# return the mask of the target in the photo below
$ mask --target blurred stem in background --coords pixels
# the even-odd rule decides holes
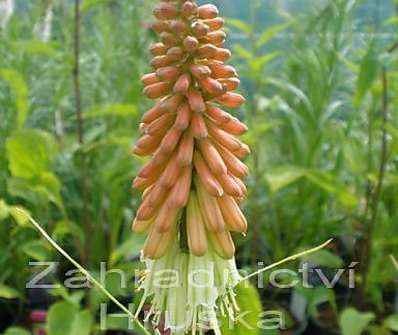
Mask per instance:
[[[381,127],[381,139],[380,160],[378,170],[377,182],[373,189],[370,181],[367,182],[366,191],[366,202],[364,219],[363,236],[359,246],[359,258],[361,262],[360,266],[361,280],[357,289],[356,296],[356,306],[360,309],[366,309],[367,305],[367,295],[369,271],[371,264],[374,242],[374,230],[377,222],[383,186],[388,160],[388,138],[387,126],[389,119],[389,94],[388,75],[386,67],[383,67],[380,78],[382,88],[380,109]],[[373,138],[373,113],[369,113],[369,136],[368,141],[369,151],[369,156],[372,156]],[[373,169],[370,163],[370,173]]]
[[[74,49],[74,61],[73,76],[75,100],[75,108],[77,124],[77,134],[79,146],[80,172],[80,189],[82,201],[81,221],[86,237],[92,236],[92,225],[90,218],[88,202],[89,202],[88,193],[87,157],[84,146],[85,142],[84,137],[84,122],[82,109],[81,96],[80,67],[81,37],[81,0],[75,0],[74,9],[74,37],[73,41]],[[81,251],[81,257],[82,263],[85,268],[89,268],[89,257],[91,250],[91,238],[87,238],[84,246]]]
[[[253,200],[251,206],[250,218],[249,222],[252,222],[253,235],[251,247],[251,262],[253,267],[255,267],[259,259],[259,248],[262,249],[262,245],[263,243],[260,232],[261,228],[259,219],[261,215],[259,212],[261,206],[259,202],[260,182],[260,174],[258,142],[255,142],[255,146],[251,148],[252,152],[252,169],[251,174],[254,181],[253,185],[252,196]],[[258,57],[258,51],[256,46],[257,40],[257,12],[261,5],[261,0],[254,0],[250,2],[250,25],[252,28],[249,35],[249,42],[250,44],[249,48],[254,58]],[[253,79],[253,88],[249,98],[250,104],[250,110],[248,114],[249,120],[249,125],[253,125],[258,115],[258,106],[259,102],[258,99],[261,95],[263,88],[261,74]]]

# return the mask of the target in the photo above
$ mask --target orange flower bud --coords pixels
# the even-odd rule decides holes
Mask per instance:
[[[227,93],[220,97],[216,99],[217,102],[227,107],[231,108],[235,108],[239,107],[245,102],[245,98],[242,95],[230,92],[227,92]]]
[[[201,19],[214,19],[218,16],[219,12],[216,6],[215,6],[211,4],[207,4],[209,5],[204,5],[199,7],[198,10],[198,14]]]
[[[170,91],[170,87],[171,87],[170,83],[164,82],[159,82],[145,87],[143,93],[143,94],[149,98],[154,99],[158,98],[165,95]]]
[[[227,174],[222,174],[217,176],[217,178],[224,190],[226,194],[236,197],[240,197],[243,196],[241,189],[234,179],[226,173]]]
[[[219,153],[209,139],[202,139],[201,141],[200,139],[199,147],[204,159],[208,164],[211,171],[216,175],[222,175],[227,173],[227,168],[222,158]]]
[[[201,114],[199,113],[194,112],[192,115],[191,124],[191,129],[193,136],[197,139],[202,139],[207,137],[208,135],[207,127]]]
[[[221,83],[214,79],[209,77],[200,81],[200,84],[204,91],[208,92],[211,96],[215,96],[220,95],[226,92],[226,89]]]
[[[161,185],[167,188],[169,188],[173,186],[177,180],[181,170],[181,166],[178,163],[176,159],[176,154],[173,154],[169,160],[165,169],[159,181]]]
[[[172,124],[173,124],[176,116],[170,113],[167,113],[155,120],[150,124],[148,126],[146,129],[145,133],[151,135],[155,135],[165,129],[166,129],[170,128]]]
[[[226,78],[237,77],[237,73],[235,69],[231,66],[220,63],[213,62],[208,64],[209,68],[210,68],[212,73],[212,77],[218,79],[222,78]]]
[[[222,233],[225,229],[225,222],[220,208],[217,201],[218,196],[216,197],[211,196],[206,190],[200,178],[196,177],[195,182],[196,187],[198,196],[198,201],[202,212],[206,227],[208,231],[218,233]]]
[[[190,198],[187,209],[187,222],[188,244],[189,248],[195,256],[200,257],[205,255],[208,249],[208,244],[207,235],[203,218],[202,214],[200,210],[196,192],[192,190]]]
[[[195,36],[197,37],[201,37],[206,35],[210,32],[210,28],[205,24],[203,22],[197,21],[199,22],[195,22],[192,28],[192,30]]]
[[[179,130],[184,131],[188,128],[191,120],[191,115],[192,113],[190,108],[188,104],[184,103],[179,106],[179,107],[177,111],[177,117],[174,126],[179,129]]]
[[[230,196],[225,195],[217,199],[224,218],[230,230],[236,232],[243,233],[247,231],[247,222],[239,207],[234,199]]]
[[[166,252],[169,247],[175,239],[175,231],[171,230],[163,234],[156,231],[156,229],[152,229],[144,246],[143,252],[145,257],[153,259],[158,259],[162,257]]]
[[[228,150],[221,146],[217,146],[217,148],[219,152],[227,167],[227,170],[237,177],[241,178],[246,176],[249,174],[249,170],[247,166],[243,163],[235,156]]]
[[[199,45],[199,41],[194,37],[190,36],[188,36],[184,39],[183,44],[184,48],[187,52],[192,53],[196,51]]]
[[[160,34],[160,39],[162,43],[169,47],[176,46],[177,46],[180,44],[180,40],[178,37],[171,33],[167,32],[164,32]]]
[[[188,26],[184,21],[176,20],[175,21],[171,21],[170,26],[171,31],[176,34],[178,34],[180,35],[188,32],[189,31],[189,27]]]
[[[233,151],[232,153],[237,157],[240,159],[243,159],[247,157],[251,152],[250,148],[246,144],[242,144],[241,142],[242,147],[237,150]]]
[[[157,56],[164,55],[167,51],[167,47],[162,43],[154,43],[150,48],[150,53],[151,51],[152,55]]]
[[[179,95],[173,95],[165,99],[160,102],[160,107],[163,111],[170,112],[174,113],[176,111],[180,104],[183,98],[183,96]]]
[[[211,30],[218,30],[222,28],[224,24],[224,20],[222,18],[218,17],[217,18],[205,20],[203,20],[203,24],[204,23],[208,26],[209,26]]]
[[[186,166],[183,170],[177,181],[173,187],[168,200],[168,204],[173,208],[177,208],[182,209],[187,205],[190,193],[191,186],[192,180],[192,169],[190,166]]]
[[[162,3],[154,9],[153,13],[158,20],[163,20],[172,19],[176,18],[179,13],[176,5],[171,3]]]
[[[157,69],[171,65],[174,61],[172,58],[166,55],[162,55],[164,56],[156,56],[152,59],[151,64],[151,66],[155,69]]]
[[[136,218],[135,218],[132,225],[132,230],[136,233],[141,233],[147,231],[150,226],[152,225],[154,220],[153,219],[147,220],[139,220]]]
[[[184,56],[184,51],[182,47],[172,47],[167,51],[167,55],[175,61],[182,60],[182,59]]]
[[[191,1],[185,1],[183,5],[182,6],[182,15],[186,18],[190,18],[197,13],[198,6],[194,3]]]
[[[154,120],[162,115],[164,111],[160,108],[160,103],[159,103],[146,112],[144,114],[141,119],[141,122],[147,124],[148,124]]]
[[[171,154],[174,150],[178,144],[179,140],[181,136],[181,131],[177,128],[174,127],[170,129],[162,140],[159,147],[160,150],[167,154]]]
[[[207,105],[206,103],[206,114],[213,119],[219,124],[223,123],[228,122],[232,119],[232,116],[226,112],[219,108],[213,105],[208,103]]]
[[[159,212],[158,215],[155,220],[154,227],[158,233],[166,233],[172,230],[176,227],[177,223],[177,220],[180,213],[180,210],[177,208],[172,208],[168,205],[167,201],[162,207]]]
[[[187,73],[181,75],[175,84],[173,90],[176,94],[177,93],[183,94],[187,92],[191,84],[191,76]]]
[[[186,131],[181,140],[181,142],[178,149],[177,157],[177,161],[180,166],[190,166],[192,162],[193,158],[194,144],[194,137],[191,131]]]
[[[218,51],[218,48],[215,46],[211,44],[205,44],[197,49],[196,54],[199,58],[214,58]]]
[[[232,55],[230,50],[223,48],[217,48],[212,57],[210,57],[214,59],[215,60],[221,61],[223,62],[228,60]]]
[[[211,75],[211,71],[209,67],[204,65],[194,64],[190,67],[191,72],[198,80],[202,80],[209,77]]]
[[[197,172],[204,187],[209,194],[215,197],[222,196],[224,192],[223,189],[219,183],[210,170],[204,159],[202,155],[198,150],[194,154],[194,164],[196,172]]]
[[[226,33],[222,31],[215,31],[213,32],[209,32],[207,35],[207,41],[217,46],[221,46],[225,41],[226,37]]]
[[[176,80],[176,78],[180,75],[181,71],[182,70],[178,67],[174,66],[166,66],[158,69],[157,68],[156,74],[161,80],[166,81],[171,81]]]
[[[219,79],[219,82],[223,85],[225,86],[227,91],[233,91],[237,89],[240,85],[240,80],[237,78],[229,78],[227,79]]]
[[[151,190],[148,196],[148,205],[153,208],[158,208],[160,207],[162,203],[164,203],[167,197],[168,193],[168,188],[164,187],[160,182],[157,182]]]
[[[246,125],[241,122],[236,118],[232,118],[230,121],[222,124],[217,125],[222,129],[230,134],[234,135],[239,136],[243,134],[248,131],[248,129]]]
[[[207,109],[206,108],[203,98],[203,97],[200,91],[196,89],[192,88],[193,89],[190,89],[187,95],[188,101],[191,108],[194,112],[199,112],[197,113],[203,112]]]
[[[209,234],[209,239],[214,249],[218,255],[222,258],[227,259],[231,259],[235,253],[235,247],[230,233],[226,231],[223,231],[225,232],[215,234],[213,233]]]
[[[154,21],[156,22],[152,23],[152,28],[157,34],[161,34],[163,32],[167,32],[171,30],[170,28],[171,28],[169,24],[165,21]]]
[[[144,85],[149,85],[157,83],[160,81],[156,74],[157,73],[151,73],[143,76],[141,80]]]

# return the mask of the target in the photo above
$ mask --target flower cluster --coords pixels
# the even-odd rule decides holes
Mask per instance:
[[[237,308],[232,290],[239,281],[234,259],[235,247],[230,232],[245,233],[247,229],[247,222],[239,206],[247,191],[242,179],[248,174],[248,168],[242,161],[250,152],[249,147],[236,138],[247,131],[247,127],[222,108],[238,108],[246,100],[240,95],[233,92],[240,84],[236,70],[225,63],[232,55],[224,46],[226,35],[222,29],[224,22],[214,5],[198,6],[193,0],[163,0],[154,10],[153,30],[159,35],[160,41],[151,46],[153,72],[143,76],[144,95],[157,101],[154,107],[143,115],[140,126],[141,136],[134,149],[135,155],[151,157],[140,170],[132,186],[143,191],[142,202],[133,223],[133,231],[148,234],[142,256],[148,267],[141,284],[144,294],[137,316],[147,300],[151,298],[151,307],[146,318],[152,320],[156,327],[162,321],[173,334],[183,334],[189,331],[201,334],[207,329],[212,329],[219,335],[218,312],[233,318]],[[175,285],[163,285],[170,282],[170,272]]]
[[[242,96],[233,92],[240,84],[237,73],[233,67],[223,63],[231,57],[231,52],[223,46],[227,35],[221,29],[224,22],[214,5],[197,6],[193,1],[164,1],[153,11],[156,18],[153,27],[161,41],[150,48],[154,57],[151,62],[154,72],[143,76],[144,95],[152,99],[159,99],[155,106],[143,115],[140,126],[142,135],[134,149],[135,155],[152,157],[139,172],[133,186],[143,191],[143,200],[133,224],[134,232],[149,232],[144,251],[145,257],[155,259],[162,257],[179,234],[181,223],[186,225],[189,250],[196,256],[204,256],[210,244],[221,258],[232,259],[235,250],[230,232],[244,233],[247,228],[247,222],[239,207],[239,203],[246,193],[246,188],[241,178],[248,174],[248,167],[240,161],[249,153],[249,148],[235,137],[247,131],[247,126],[219,107],[237,108],[246,100]]]

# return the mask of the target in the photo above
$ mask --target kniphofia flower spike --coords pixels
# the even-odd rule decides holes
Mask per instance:
[[[141,136],[133,151],[138,156],[150,156],[149,161],[142,167],[133,183],[134,187],[143,191],[142,202],[133,223],[133,231],[147,234],[143,255],[148,267],[148,274],[143,280],[144,298],[152,297],[152,308],[149,315],[158,314],[154,319],[165,318],[167,327],[176,333],[201,331],[198,318],[201,311],[209,314],[206,324],[217,331],[215,316],[217,302],[220,311],[232,315],[231,309],[235,308],[234,297],[230,290],[238,280],[233,258],[236,250],[230,232],[245,233],[247,229],[247,222],[239,206],[247,191],[242,179],[248,174],[248,168],[241,160],[249,154],[249,147],[236,138],[247,131],[247,127],[222,108],[238,108],[245,100],[243,96],[233,92],[240,84],[236,70],[225,63],[232,55],[224,46],[226,35],[221,29],[224,23],[216,7],[212,4],[200,6],[190,0],[163,0],[154,10],[155,21],[152,27],[161,41],[151,46],[153,72],[143,76],[144,95],[158,102],[142,116],[140,127]],[[155,287],[153,270],[173,269],[178,276],[178,285],[175,289]],[[190,280],[190,271],[209,270],[216,278],[203,292],[195,291]],[[179,302],[177,311],[171,312],[173,303]],[[188,321],[181,327],[181,320]],[[225,269],[226,279],[221,275]]]

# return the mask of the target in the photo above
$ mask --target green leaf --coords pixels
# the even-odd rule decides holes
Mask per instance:
[[[308,310],[311,315],[315,315],[318,313],[318,309],[319,305],[326,303],[330,304],[336,312],[337,308],[336,301],[336,296],[334,291],[325,287],[305,288],[302,286],[298,286],[294,288],[299,294],[305,297],[308,302]]]
[[[106,328],[108,331],[123,330],[130,330],[131,326],[128,317],[121,317],[121,316],[120,312],[119,314],[115,313],[116,314],[108,314],[106,318]]]
[[[244,33],[248,35],[250,35],[251,34],[253,30],[252,27],[243,21],[236,19],[227,19],[226,22],[227,25]]]
[[[305,176],[306,173],[305,170],[299,167],[289,166],[281,167],[274,170],[266,174],[266,179],[270,186],[272,192],[277,192],[282,189],[288,186]]]
[[[28,211],[22,207],[16,206],[11,206],[9,209],[11,215],[18,225],[22,226],[26,225],[29,221],[30,214],[29,211]]]
[[[2,221],[8,218],[10,214],[9,207],[3,199],[0,199],[0,221]]]
[[[292,23],[284,23],[286,24],[277,25],[269,28],[262,33],[258,38],[256,44],[256,48],[259,49],[274,38],[276,35],[286,30],[291,24]]]
[[[123,257],[127,257],[137,255],[139,255],[140,251],[144,245],[145,239],[142,235],[136,234],[132,234],[127,240],[114,250],[111,254],[110,261],[111,259],[111,264],[115,264]]]
[[[57,223],[54,230],[53,235],[54,238],[56,239],[63,236],[70,235],[76,237],[80,240],[80,242],[84,243],[85,239],[84,233],[80,226],[79,226],[73,222],[65,220]]]
[[[249,60],[253,58],[255,58],[254,57],[250,51],[239,44],[235,44],[233,47],[234,53],[239,57],[243,59]]]
[[[270,62],[280,55],[280,53],[278,52],[272,52],[274,53],[265,54],[265,55],[261,57],[257,57],[251,60],[249,64],[251,69],[254,73],[254,75],[262,75],[263,68]]]
[[[376,316],[372,313],[362,313],[353,308],[348,308],[343,311],[340,317],[339,323],[342,331],[342,335],[361,335],[362,333],[369,325]]]
[[[32,334],[28,331],[22,328],[18,327],[10,327],[12,328],[8,328],[4,334],[5,335],[29,335]]]
[[[37,261],[45,261],[49,259],[50,253],[47,244],[41,240],[33,240],[35,241],[30,241],[26,243],[21,246],[21,250],[27,255],[33,259]]]
[[[0,69],[0,77],[6,81],[7,81],[12,90],[14,94],[17,108],[17,124],[19,128],[22,128],[24,125],[28,115],[28,88],[25,80],[22,75],[18,72],[14,70],[8,69]]]
[[[230,324],[231,321],[225,317],[221,319],[221,333],[224,335],[258,335],[261,333],[258,326],[260,321],[263,310],[259,294],[256,288],[248,282],[246,281],[238,285],[235,289],[237,304],[240,309],[239,313],[243,316],[240,322],[239,321],[233,325]]]
[[[398,25],[398,16],[394,16],[390,18],[385,21],[384,23],[386,26],[391,25]]]
[[[138,114],[136,106],[131,104],[112,104],[110,105],[96,106],[87,111],[83,112],[83,116],[85,119],[90,118],[95,118],[107,116],[135,116]]]
[[[47,43],[35,40],[26,40],[24,41],[17,41],[12,44],[16,47],[16,48],[25,52],[29,54],[36,55],[42,55],[50,57],[54,57],[57,55],[57,51],[55,47],[51,43]]]
[[[31,197],[32,192],[40,194],[49,201],[54,203],[63,211],[63,202],[60,194],[61,188],[61,184],[57,176],[51,172],[52,164],[55,158],[57,151],[56,145],[53,137],[49,134],[42,131],[30,129],[26,129],[17,132],[6,140],[6,152],[12,177],[8,178],[7,184],[10,193],[25,199]]]
[[[2,284],[0,284],[0,297],[4,299],[15,299],[20,297],[20,293],[15,289],[9,286]]]
[[[358,77],[356,87],[356,92],[354,98],[354,104],[357,108],[362,104],[363,100],[367,93],[371,88],[378,75],[379,67],[378,57],[376,48],[374,40],[372,41],[366,54],[361,63],[359,76]]]
[[[373,325],[368,327],[368,331],[370,332],[370,335],[391,335],[391,332],[387,329],[381,326],[375,325]]]
[[[337,200],[343,204],[348,207],[355,207],[358,203],[359,200],[356,195],[349,190],[343,185],[338,183],[333,175],[326,172],[314,170],[308,170],[306,174],[307,179],[319,187],[327,192],[332,194],[336,196]]]
[[[383,325],[387,328],[391,330],[391,331],[398,332],[398,314],[393,314],[395,315],[391,315],[384,320]]]
[[[111,1],[112,0],[84,0],[81,6],[81,10],[82,14],[85,14],[90,10],[97,6],[105,4]]]
[[[50,165],[55,155],[55,144],[52,137],[48,134],[42,131],[29,129],[19,131],[7,139],[6,144],[7,157],[9,161],[9,166],[12,176],[26,178],[28,179],[40,177],[44,173],[50,169]]]
[[[325,249],[322,249],[312,254],[305,256],[303,259],[312,263],[313,264],[320,266],[324,266],[336,269],[341,267],[343,266],[343,262],[342,258]]]
[[[49,311],[47,324],[48,330],[48,335],[89,335],[93,326],[93,317],[89,311],[81,311],[74,305],[70,303],[66,302],[61,302],[52,306]]]

